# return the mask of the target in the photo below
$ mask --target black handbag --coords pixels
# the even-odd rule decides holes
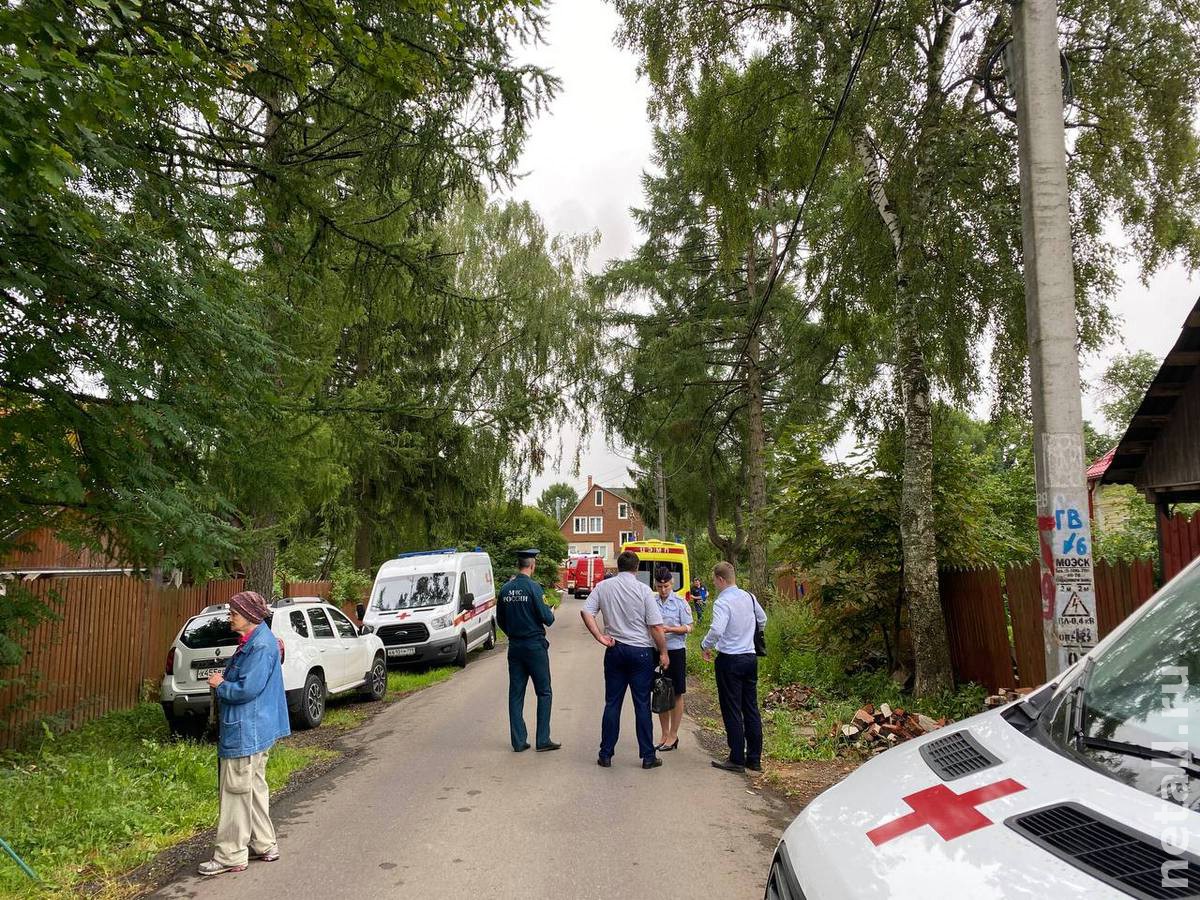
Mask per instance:
[[[759,657],[764,657],[768,655],[767,651],[764,628],[756,620],[754,635],[754,647],[755,655]],[[754,603],[757,603],[757,598],[752,593],[750,595]]]
[[[657,669],[652,691],[651,705],[653,713],[665,713],[674,709],[676,698],[673,682],[669,675],[661,669]]]

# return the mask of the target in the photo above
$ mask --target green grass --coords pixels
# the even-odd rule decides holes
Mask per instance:
[[[347,704],[339,707],[327,707],[320,727],[331,727],[340,730],[348,730],[356,727],[367,718],[368,710],[354,705]]]
[[[45,882],[39,890],[6,855],[0,854],[0,896],[23,897],[67,892],[86,881],[106,881],[153,858],[158,852],[215,823],[218,809],[216,752],[214,745],[170,740],[160,706],[148,702],[128,711],[108,714],[69,734],[45,738],[35,751],[6,755],[0,763],[0,834]],[[291,774],[332,753],[314,748],[293,748],[283,741],[270,754],[267,775],[272,791],[283,787]]]
[[[801,608],[775,605],[769,613],[767,639],[769,655],[759,665],[759,701],[774,688],[797,682],[815,690],[818,700],[813,710],[763,709],[765,755],[781,761],[836,760],[847,746],[840,735],[840,726],[849,723],[856,711],[867,702],[877,706],[883,703],[934,718],[961,719],[982,711],[986,692],[977,685],[968,685],[939,696],[918,700],[905,693],[884,671],[867,671],[848,674],[837,656],[822,649],[818,624],[807,617]],[[688,635],[688,673],[699,679],[704,689],[715,699],[716,690],[713,664],[703,661],[699,644],[707,629],[707,621]],[[711,610],[705,609],[706,620]]]
[[[388,681],[388,692],[387,699],[397,699],[401,696],[428,687],[449,678],[459,670],[454,667],[439,667],[441,668],[393,671],[389,672]]]

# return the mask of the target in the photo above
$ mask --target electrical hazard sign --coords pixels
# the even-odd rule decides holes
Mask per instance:
[[[1091,613],[1082,601],[1078,593],[1072,593],[1067,605],[1062,614],[1064,618],[1074,617],[1087,618],[1091,618]]]

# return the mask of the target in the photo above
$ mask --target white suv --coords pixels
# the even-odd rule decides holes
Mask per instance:
[[[272,603],[271,629],[283,647],[282,670],[290,717],[298,728],[314,728],[322,721],[327,695],[358,689],[366,700],[380,700],[386,691],[387,677],[385,649],[378,635],[361,630],[338,609],[318,598],[292,598]],[[171,732],[180,736],[199,737],[206,729],[211,697],[207,681],[209,675],[224,669],[237,647],[239,638],[228,623],[228,607],[224,604],[207,607],[183,625],[168,654],[159,697]]]

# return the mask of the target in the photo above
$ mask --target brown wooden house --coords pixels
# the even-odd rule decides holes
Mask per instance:
[[[568,544],[569,554],[596,554],[605,558],[605,568],[613,568],[621,545],[626,542],[644,540],[646,527],[629,498],[629,491],[624,488],[614,488],[595,485],[590,474],[587,479],[587,487],[580,500],[560,524],[560,532]]]
[[[1177,514],[1176,504],[1200,502],[1200,303],[1199,299],[1186,319],[1179,338],[1164,360],[1112,457],[1100,484],[1133,484],[1157,507],[1160,557],[1164,580],[1170,578],[1200,553],[1200,515],[1191,519]]]

